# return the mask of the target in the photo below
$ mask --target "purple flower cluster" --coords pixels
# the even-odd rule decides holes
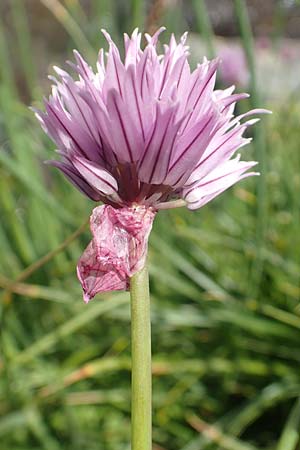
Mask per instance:
[[[65,71],[55,67],[58,79],[51,77],[54,82],[51,96],[45,103],[45,113],[36,109],[36,114],[45,131],[55,143],[61,160],[49,162],[61,170],[74,185],[92,200],[102,202],[116,210],[119,222],[124,223],[120,216],[136,209],[137,205],[144,210],[150,209],[154,213],[158,210],[186,205],[190,209],[197,209],[243,178],[256,173],[247,171],[257,163],[240,161],[240,156],[233,157],[237,150],[247,144],[251,140],[243,137],[245,130],[259,119],[248,117],[267,111],[257,109],[238,116],[233,116],[236,102],[247,97],[247,94],[234,94],[234,86],[224,90],[215,90],[215,83],[218,60],[209,61],[205,59],[192,72],[188,62],[188,49],[185,33],[178,44],[173,35],[161,54],[156,50],[161,29],[152,36],[146,34],[147,46],[141,50],[141,35],[136,29],[130,37],[125,34],[125,57],[123,63],[118,49],[107,32],[103,32],[109,44],[109,49],[106,59],[101,48],[97,64],[97,71],[93,70],[75,50],[76,64],[71,64],[79,77],[75,80]],[[97,282],[104,277],[102,246],[95,245],[93,256],[90,247],[86,261],[91,260],[92,264],[79,265],[79,276],[86,294],[86,298],[90,298],[100,291],[125,287],[124,282],[107,284],[107,276],[105,283]],[[94,275],[95,282],[86,287],[84,281],[88,278],[87,266]],[[120,271],[112,264],[110,268],[118,276],[122,273],[131,276],[134,270]],[[130,237],[130,227],[124,227],[121,234],[128,233],[127,242]],[[102,260],[101,270],[92,270]],[[98,214],[108,214],[104,207],[100,212],[97,207]],[[115,217],[110,223],[113,228]],[[140,266],[135,263],[131,267]]]

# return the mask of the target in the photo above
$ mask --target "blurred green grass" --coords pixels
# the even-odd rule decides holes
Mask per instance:
[[[154,440],[155,450],[255,450],[296,450],[299,446],[300,348],[300,289],[299,186],[300,99],[295,97],[287,104],[258,105],[273,109],[274,115],[263,120],[253,145],[245,150],[249,158],[255,154],[259,159],[264,145],[263,172],[260,180],[246,180],[203,209],[193,213],[183,210],[159,213],[150,241],[153,339]],[[75,272],[76,261],[91,237],[87,228],[56,252],[56,248],[86,221],[94,204],[84,198],[55,171],[43,165],[43,161],[53,157],[53,146],[43,134],[26,105],[40,101],[39,65],[34,56],[34,44],[29,27],[30,11],[21,0],[13,0],[10,7],[11,20],[9,29],[0,21],[0,234],[1,340],[0,383],[0,430],[1,450],[55,449],[129,449],[130,411],[130,336],[128,295],[124,293],[100,296],[87,306],[83,304]],[[122,32],[147,22],[145,2],[138,0],[127,3],[93,0],[88,15],[79,1],[41,0],[69,35],[65,50],[68,58],[72,47],[76,46],[92,60],[101,39],[97,30],[106,25],[120,41]],[[236,15],[252,67],[252,102],[256,104],[255,63],[243,1],[235,1]],[[203,1],[189,4],[196,17],[195,31],[203,33],[209,53],[214,50],[212,29]],[[177,34],[189,27],[179,7],[162,9],[155,25],[167,24]],[[51,255],[24,279],[23,271],[44,256]],[[27,99],[24,103],[18,80],[21,75]],[[12,57],[12,41],[19,76],[15,78],[16,62]]]

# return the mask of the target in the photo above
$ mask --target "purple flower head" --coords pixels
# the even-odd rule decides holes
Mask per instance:
[[[96,72],[92,69],[75,50],[76,64],[71,64],[77,75],[76,81],[65,71],[55,67],[58,78],[52,78],[54,84],[50,98],[45,101],[45,112],[36,110],[36,114],[45,131],[56,144],[61,160],[49,162],[61,170],[74,185],[92,200],[105,203],[105,206],[95,208],[90,221],[94,238],[79,261],[78,275],[83,287],[86,301],[98,292],[126,288],[130,276],[142,267],[147,247],[147,240],[156,211],[185,205],[190,209],[197,209],[243,178],[256,173],[247,171],[257,163],[240,161],[239,155],[233,158],[235,152],[251,140],[243,137],[246,128],[259,120],[247,117],[266,111],[256,109],[239,116],[233,116],[236,102],[249,96],[245,94],[233,94],[234,87],[224,90],[215,90],[215,82],[218,60],[209,61],[205,59],[192,72],[188,62],[188,50],[185,33],[178,44],[173,35],[161,55],[156,48],[161,28],[153,36],[145,35],[147,44],[143,51],[140,46],[142,36],[136,29],[130,37],[125,34],[125,58],[122,62],[118,49],[107,32],[103,32],[109,44],[109,51],[105,58],[102,48],[99,54]]]
[[[219,56],[221,61],[220,68],[220,75],[223,82],[227,84],[236,84],[239,86],[244,87],[248,84],[249,80],[249,72],[245,55],[243,49],[239,44],[230,42],[223,45],[220,49]]]

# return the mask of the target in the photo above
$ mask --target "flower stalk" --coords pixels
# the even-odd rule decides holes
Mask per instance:
[[[132,363],[132,409],[131,430],[132,450],[152,450],[152,390],[151,353],[151,330],[150,307],[149,282],[147,263],[143,269],[134,274],[130,280],[131,310],[131,341]]]

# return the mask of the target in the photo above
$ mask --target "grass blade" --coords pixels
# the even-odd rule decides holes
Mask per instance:
[[[300,398],[298,398],[293,407],[288,418],[280,438],[277,448],[277,450],[296,450],[297,444],[299,443],[300,431]]]
[[[252,268],[252,280],[249,284],[252,295],[257,297],[258,291],[258,287],[261,281],[264,263],[263,253],[262,252],[264,247],[267,225],[267,189],[266,176],[267,166],[265,132],[262,124],[254,129],[255,138],[253,143],[255,150],[255,158],[259,163],[259,169],[261,174],[257,182],[257,210],[256,237],[257,257]],[[253,108],[261,107],[261,99],[257,84],[257,80],[255,58],[255,50],[254,41],[251,28],[251,25],[245,0],[234,0],[235,10],[241,36],[250,74],[250,92],[251,96],[250,100]]]
[[[202,35],[207,47],[207,56],[212,59],[215,55],[215,50],[213,41],[214,35],[212,25],[210,19],[205,2],[205,0],[193,0],[192,2],[196,17],[196,21],[198,30],[197,31]]]

